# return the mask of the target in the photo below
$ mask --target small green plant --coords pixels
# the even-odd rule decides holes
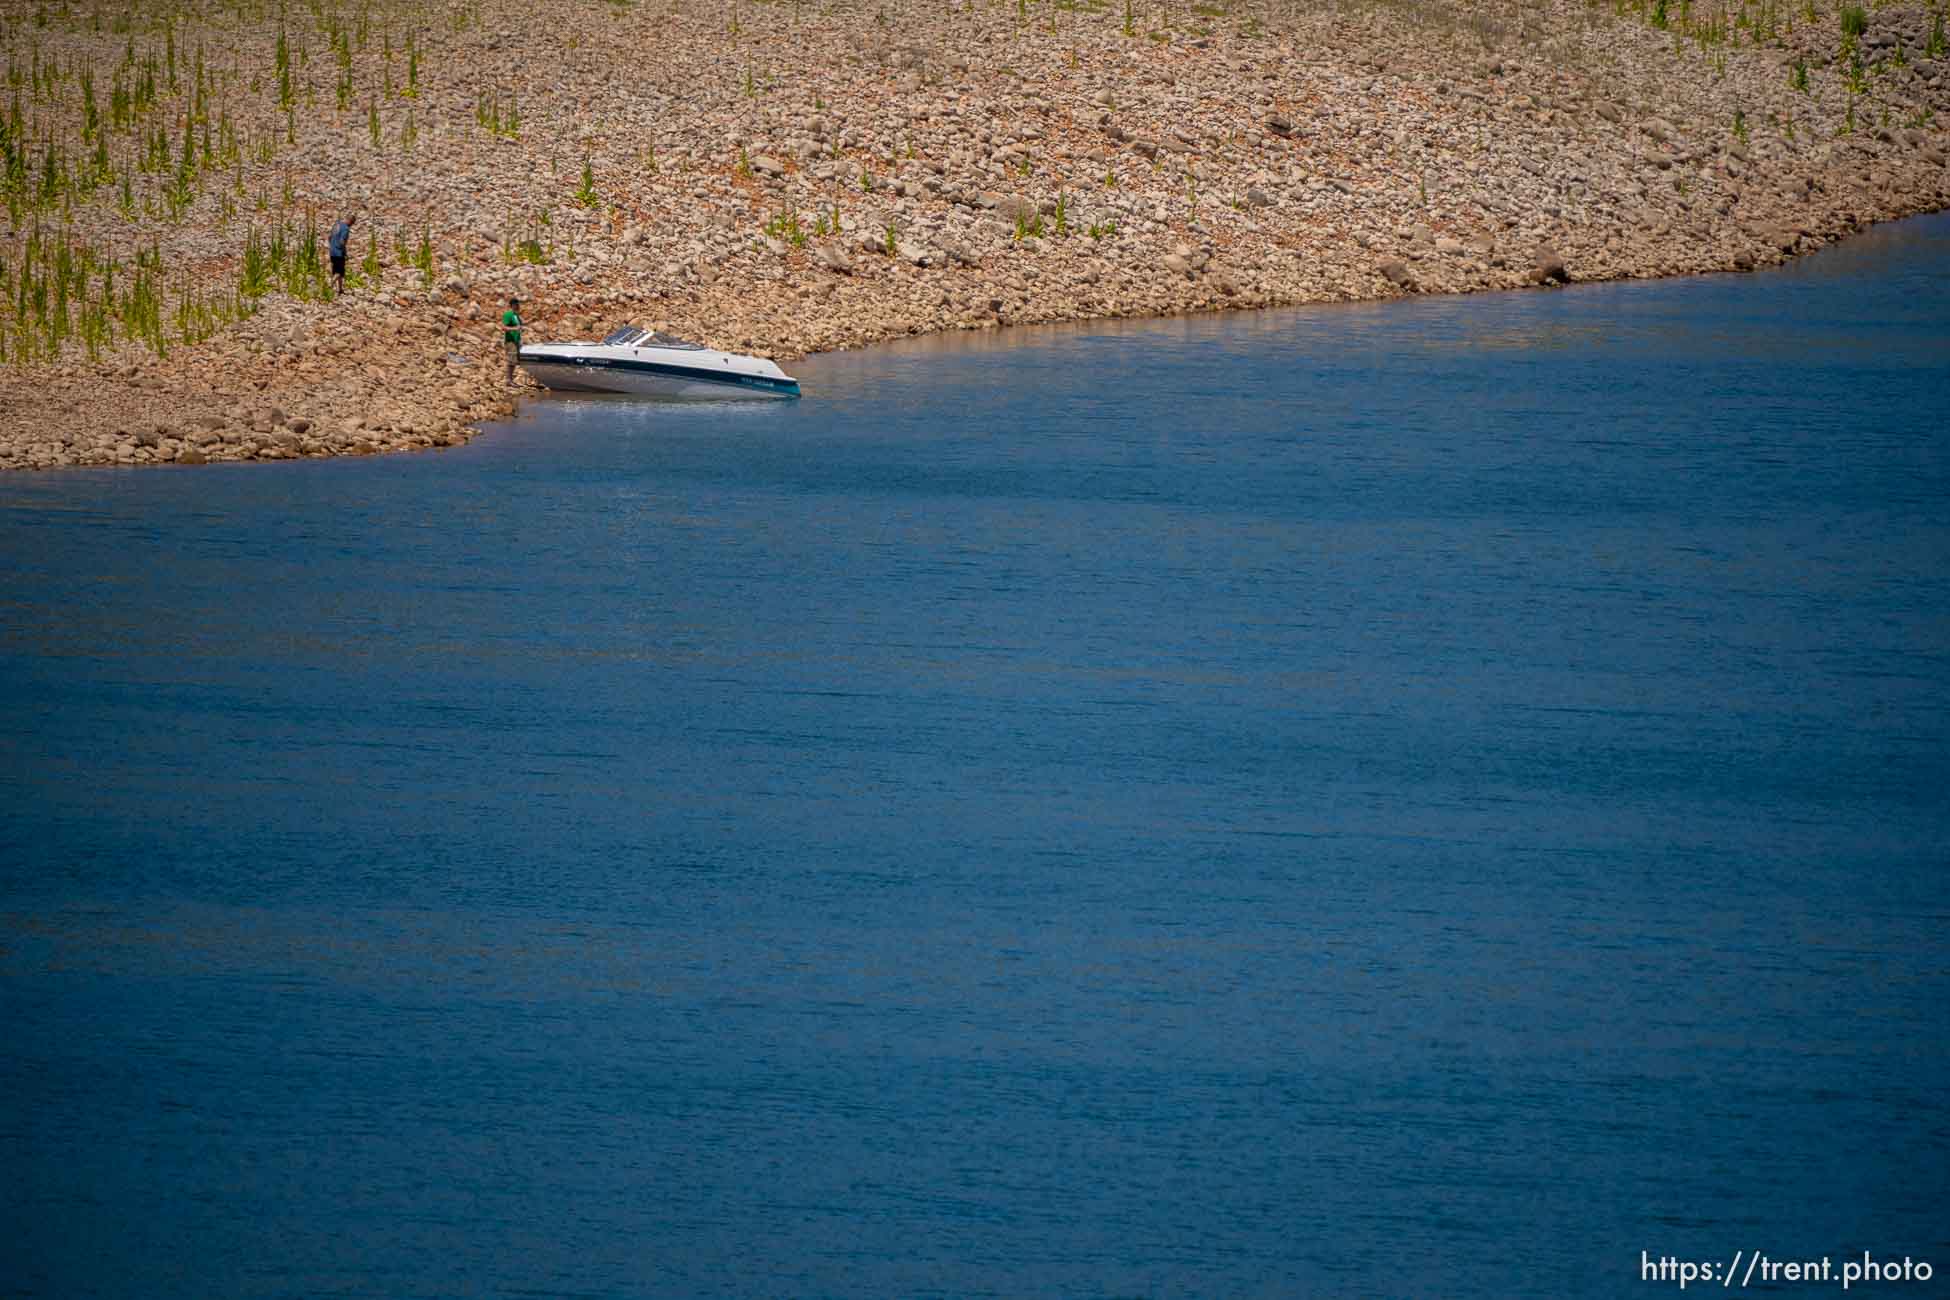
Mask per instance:
[[[290,54],[285,32],[280,28],[275,49],[275,60],[278,85],[278,103],[280,108],[289,109],[295,104],[295,95],[291,77]]]
[[[891,219],[885,226],[885,237],[884,248],[887,256],[894,257],[897,253],[897,226]]]
[[[430,288],[433,282],[434,266],[434,255],[429,226],[424,225],[417,245],[409,251],[396,236],[395,249],[399,264],[416,268],[420,271],[423,288]]]
[[[368,116],[369,134],[373,149],[378,152],[382,147],[382,127],[375,102],[369,102],[369,112]]]
[[[1839,14],[1841,31],[1845,39],[1858,39],[1866,32],[1867,16],[1865,8],[1857,3],[1842,6]]]
[[[513,94],[509,96],[505,114],[503,113],[499,92],[477,98],[476,118],[478,123],[492,135],[511,140],[518,139],[521,122],[517,102]]]
[[[1926,44],[1925,56],[1932,59],[1943,58],[1950,49],[1950,41],[1946,41],[1945,20],[1945,13],[1940,9],[1934,18],[1931,33]]]
[[[514,101],[511,95],[504,117],[499,93],[477,97],[476,121],[493,136],[511,139],[517,138],[519,129],[519,115]]]
[[[1105,188],[1113,189],[1118,188],[1119,181],[1114,170],[1107,170],[1103,183]]]
[[[1805,93],[1809,91],[1809,80],[1806,60],[1805,56],[1798,56],[1793,64],[1790,77],[1790,85],[1792,89]]]
[[[1065,237],[1070,233],[1067,217],[1067,200],[1063,192],[1059,191],[1055,207],[1053,222],[1053,232],[1056,237]]]
[[[749,157],[742,144],[739,149],[734,171],[737,176],[744,179],[748,179],[753,175]]]
[[[1743,145],[1747,143],[1749,136],[1743,109],[1736,108],[1734,115],[1732,130],[1734,137]]]
[[[315,219],[308,215],[302,231],[293,231],[282,219],[264,235],[253,226],[247,227],[245,248],[237,289],[238,302],[251,303],[276,290],[302,301],[325,301],[331,299],[331,286],[324,265],[318,255],[318,237]]]
[[[252,298],[261,297],[269,291],[271,280],[271,268],[268,250],[257,234],[255,227],[247,228],[246,242],[238,289],[241,294]]]
[[[575,194],[576,201],[585,208],[593,208],[600,205],[601,199],[595,188],[591,161],[588,155],[585,155],[580,182]]]
[[[796,211],[788,207],[782,209],[778,216],[765,223],[764,229],[766,234],[796,248],[804,247],[808,237],[801,227]]]
[[[1019,214],[1016,221],[1014,238],[1019,242],[1031,238],[1041,238],[1045,232],[1043,220],[1039,210],[1031,213]]]
[[[1851,94],[1858,95],[1867,93],[1868,89],[1867,73],[1858,50],[1851,53],[1850,66],[1847,78],[1847,85]]]
[[[1117,232],[1115,220],[1107,219],[1099,223],[1094,222],[1090,225],[1087,232],[1093,240],[1115,236]]]
[[[549,252],[532,233],[520,241],[504,248],[504,256],[507,261],[538,265],[547,265],[552,260]]]

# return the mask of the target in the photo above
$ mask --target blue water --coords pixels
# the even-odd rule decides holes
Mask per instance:
[[[1916,1257],[1950,1273],[1950,291],[1950,217],[1908,222],[1766,275],[988,335],[804,361],[802,403],[679,408],[545,400],[463,450],[402,458],[0,478],[0,1293],[39,1296],[1642,1295],[1641,1256]]]

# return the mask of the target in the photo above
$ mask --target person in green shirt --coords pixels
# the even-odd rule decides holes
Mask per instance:
[[[504,344],[506,356],[506,382],[510,385],[514,384],[516,367],[522,335],[522,323],[519,311],[521,300],[517,297],[510,297],[508,309],[503,313],[502,322],[504,329]]]

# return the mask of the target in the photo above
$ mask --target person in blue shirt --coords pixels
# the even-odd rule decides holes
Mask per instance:
[[[345,215],[332,231],[329,240],[329,256],[336,294],[342,295],[344,291],[345,262],[352,227],[356,222],[356,215]]]

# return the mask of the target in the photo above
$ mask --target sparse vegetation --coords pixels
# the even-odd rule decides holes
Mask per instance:
[[[266,234],[260,234],[254,225],[247,229],[241,272],[236,288],[239,299],[252,303],[275,291],[303,301],[325,301],[332,297],[331,281],[320,255],[316,220],[308,215],[303,226],[294,230],[282,220]]]
[[[501,95],[497,92],[478,97],[476,104],[476,120],[490,135],[511,140],[519,139],[521,123],[518,104],[514,96],[509,95],[504,112]]]
[[[775,217],[765,223],[764,230],[767,235],[797,248],[804,247],[809,237],[801,227],[796,210],[786,207]]]

